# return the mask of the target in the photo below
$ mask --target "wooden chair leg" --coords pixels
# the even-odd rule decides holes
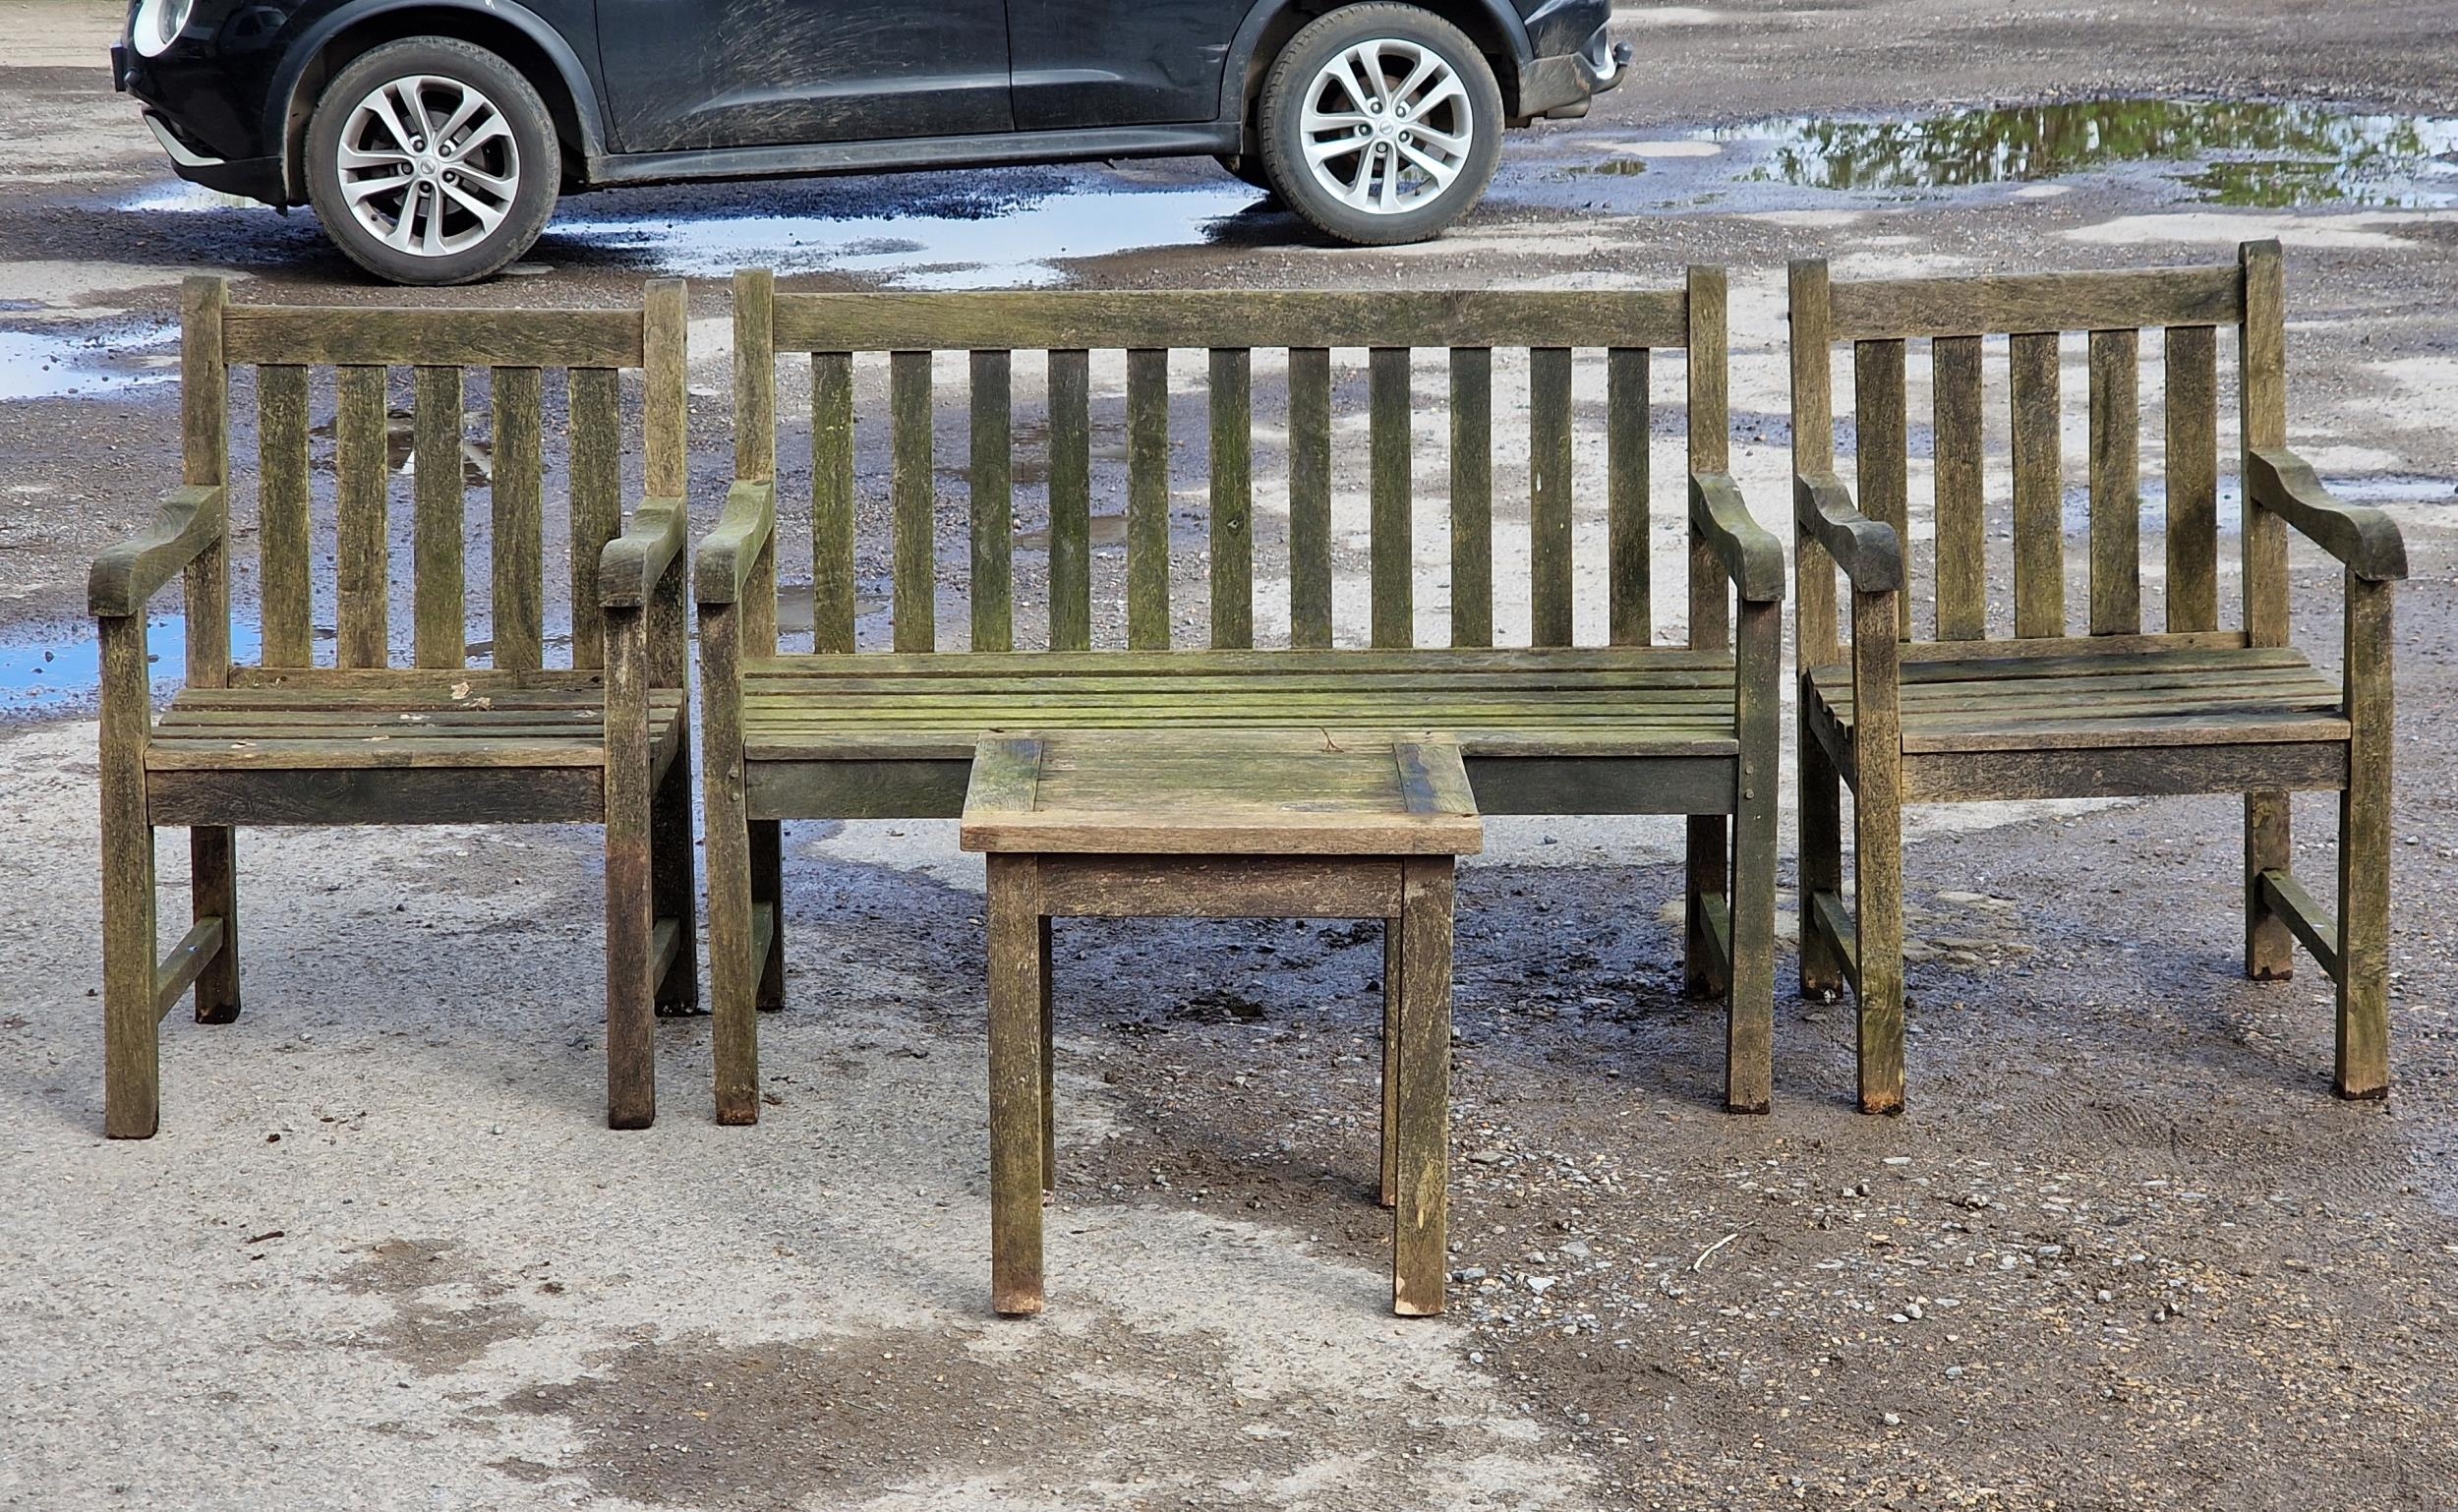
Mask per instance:
[[[611,622],[606,638],[609,715],[604,790],[607,989],[608,1123],[614,1129],[646,1129],[654,1122],[654,943],[656,931],[650,744],[647,732],[644,653],[635,611],[626,634]]]
[[[1755,789],[1744,799],[1734,825],[1734,858],[1729,914],[1731,974],[1728,991],[1726,1106],[1730,1113],[1763,1114],[1769,1111],[1772,1098],[1772,1053],[1775,960],[1774,928],[1778,815],[1773,790]]]
[[[1833,945],[1812,926],[1815,896],[1822,893],[1841,895],[1843,871],[1841,776],[1821,745],[1804,725],[1797,745],[1799,795],[1799,909],[1802,921],[1799,954],[1799,984],[1802,997],[1815,999],[1841,993],[1846,984],[1844,963]]]
[[[993,1308],[1003,1316],[1040,1313],[1044,1303],[1042,1245],[1042,1109],[1038,905],[1035,862],[1030,857],[994,854],[988,857],[989,1110]]]
[[[1904,1103],[1904,990],[1902,945],[1901,814],[1897,803],[1875,799],[1866,784],[1855,793],[1856,984],[1859,1100],[1861,1112],[1877,1114],[1901,1113]]]
[[[1042,1164],[1041,1177],[1044,1191],[1055,1191],[1054,985],[1052,920],[1045,915],[1038,920],[1038,975],[1040,1021],[1040,1074]]]
[[[659,782],[652,802],[651,833],[652,910],[656,921],[672,921],[676,933],[675,949],[665,972],[654,986],[653,999],[656,1013],[677,1017],[699,1010],[697,918],[690,766],[687,732],[677,732],[678,748]]]
[[[226,1025],[238,1018],[241,1009],[238,963],[237,892],[235,869],[235,831],[229,827],[192,828],[190,834],[193,920],[218,916],[222,924],[220,949],[196,980],[194,1010],[196,1022]]]
[[[1383,990],[1381,1106],[1379,1137],[1379,1202],[1386,1208],[1395,1206],[1400,1051],[1403,1029],[1402,1002],[1403,968],[1403,923],[1399,918],[1385,920],[1385,947],[1382,979]]]
[[[1687,996],[1700,999],[1724,997],[1732,985],[1717,953],[1706,943],[1710,927],[1705,904],[1708,899],[1726,900],[1728,892],[1727,843],[1725,819],[1719,815],[1688,817],[1684,891],[1685,910],[1684,991]]]
[[[2289,924],[2264,905],[2258,881],[2263,870],[2292,870],[2291,801],[2286,793],[2248,793],[2245,798],[2246,973],[2253,980],[2287,980],[2292,978],[2294,940]]]
[[[140,788],[133,805],[106,791],[102,817],[102,886],[105,1134],[112,1138],[151,1138],[158,1127],[158,1018],[154,990],[156,960],[156,901],[154,841]]]
[[[1447,1274],[1447,1121],[1449,1085],[1454,861],[1450,856],[1408,858],[1402,865],[1400,1037],[1396,1202],[1394,1208],[1393,1311],[1402,1315],[1435,1315],[1443,1311]]]
[[[757,1009],[776,1012],[785,1006],[785,952],[782,866],[782,825],[781,821],[752,821],[749,826],[751,899],[754,907],[768,906],[771,923],[767,951],[758,965]]]
[[[2352,727],[2348,786],[2342,791],[2339,818],[2339,919],[2335,1086],[2340,1096],[2361,1099],[2385,1097],[2389,1083],[2388,962],[2391,869],[2392,668],[2390,585],[2348,574],[2345,613],[2346,700]]]
[[[756,935],[754,842],[758,826],[745,826],[738,806],[723,801],[713,783],[709,794],[705,848],[710,940],[712,1033],[717,1120],[726,1125],[756,1125],[760,1115],[759,1058],[756,1005],[760,974]]]

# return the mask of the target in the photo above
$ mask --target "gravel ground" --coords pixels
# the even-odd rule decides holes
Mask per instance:
[[[1202,162],[629,193],[571,202],[520,280],[424,300],[579,305],[627,296],[647,271],[694,276],[694,487],[719,488],[727,466],[723,268],[877,217],[913,228],[908,262],[816,257],[803,278],[854,288],[937,257],[1097,286],[1576,286],[1671,280],[1689,261],[1733,266],[1735,472],[1765,521],[1785,497],[1782,260],[1823,251],[1842,276],[2223,260],[2246,235],[2288,244],[2295,442],[2348,492],[2397,513],[2416,567],[2401,602],[2394,1096],[2362,1106],[2330,1098],[2328,983],[2241,978],[2236,805],[2222,798],[1927,812],[1908,854],[1911,1110],[1895,1120],[1852,1112],[1850,1004],[1779,1000],[1775,1114],[1719,1113],[1720,1012],[1680,1000],[1671,825],[1502,820],[1460,887],[1451,1315],[1407,1325],[1385,1314],[1388,1220],[1374,1204],[1378,932],[1350,925],[1137,923],[1061,926],[1059,1145],[1048,1316],[1015,1325],[987,1314],[979,871],[943,823],[793,827],[789,836],[790,1009],[763,1024],[770,1106],[757,1131],[712,1125],[705,1021],[661,1023],[662,1123],[643,1135],[603,1130],[596,837],[582,829],[248,835],[247,1013],[230,1027],[166,1027],[164,1134],[144,1145],[100,1140],[92,736],[75,683],[85,562],[140,520],[177,464],[165,330],[181,271],[227,269],[245,300],[373,300],[302,217],[191,205],[88,57],[115,23],[83,3],[0,0],[0,1506],[190,1508],[2158,1507],[2447,1506],[2458,1474],[2458,1042],[2446,900],[2458,876],[2450,741],[2458,418],[2458,214],[2422,205],[2214,206],[2142,166],[1933,193],[1806,191],[1749,176],[1696,144],[1767,117],[2137,95],[2324,101],[2367,112],[2445,109],[2454,53],[2441,5],[1742,5],[1631,11],[1637,72],[1587,120],[1514,137],[1490,206],[1432,249],[1363,254],[1315,247]],[[2330,566],[2301,553],[2299,643],[2337,658]],[[2299,804],[2299,871],[2327,895],[2332,814]],[[1111,251],[1062,259],[1046,226],[1115,216]]]

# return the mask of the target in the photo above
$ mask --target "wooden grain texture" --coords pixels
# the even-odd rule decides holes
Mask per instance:
[[[1046,855],[1037,859],[1042,912],[1051,917],[1397,918],[1401,905],[1401,861],[1392,857],[1219,856],[1180,855],[1156,856]]]
[[[263,665],[304,667],[313,663],[313,549],[311,535],[310,384],[306,368],[285,365],[260,369],[257,376],[259,481],[259,588]]]
[[[1370,413],[1370,516],[1369,570],[1371,641],[1376,647],[1407,647],[1414,642],[1413,565],[1414,555],[1411,353],[1407,347],[1375,347],[1369,358]]]
[[[254,770],[152,771],[146,780],[150,811],[157,824],[263,827],[327,827],[335,825],[422,825],[598,823],[603,816],[602,772],[594,767],[474,769],[450,766],[421,769]]]
[[[1332,483],[1329,350],[1320,346],[1292,347],[1288,356],[1291,646],[1301,648],[1320,648],[1332,645],[1332,586],[1330,528]]]
[[[2207,267],[1858,281],[1836,286],[1832,307],[1837,339],[1890,339],[2079,329],[2221,323],[2235,320],[2240,307],[2237,281],[2228,267]]]
[[[2060,434],[2058,335],[2053,331],[2017,333],[2009,339],[2012,404],[2012,460],[2014,494],[2015,629],[2018,636],[2049,636],[2065,633],[2063,486]]]
[[[2138,332],[2129,329],[2093,329],[2088,338],[2089,387],[2089,632],[2095,635],[2137,634],[2142,628],[2139,543],[2141,504],[2139,490]]]
[[[545,619],[543,591],[543,375],[537,368],[500,368],[490,376],[494,468],[490,489],[492,513],[491,589],[492,665],[502,669],[537,669],[544,665]]]
[[[982,350],[969,353],[970,431],[967,457],[971,558],[969,592],[971,615],[969,648],[975,651],[1008,651],[1014,648],[1013,604],[1013,479],[1012,378],[1010,354],[1001,350]]]
[[[1788,267],[1789,378],[1792,466],[1795,479],[1830,474],[1834,463],[1831,368],[1830,280],[1824,260],[1798,260]],[[1794,647],[1800,668],[1834,664],[1840,657],[1834,559],[1811,532],[1795,523]]]
[[[388,461],[386,428],[386,370],[379,366],[345,366],[338,371],[335,430],[337,663],[345,668],[382,667],[388,659]]]
[[[780,350],[1005,347],[1013,350],[1200,348],[1231,343],[1265,348],[1414,346],[1679,346],[1684,336],[1684,303],[1680,293],[1657,291],[1374,291],[1370,294],[1241,289],[1213,291],[1032,291],[956,294],[890,292],[782,294],[776,308]]]
[[[94,559],[88,574],[88,608],[98,618],[142,613],[175,574],[184,576],[194,563],[225,540],[228,527],[227,489],[221,486],[183,486],[164,495],[146,533],[113,544]],[[211,686],[226,679],[211,678]]]
[[[732,292],[733,343],[732,421],[735,482],[773,481],[776,472],[775,347],[775,291],[773,271],[765,268],[741,268],[733,274]]]
[[[101,857],[103,1057],[106,1135],[115,1138],[150,1138],[158,1126],[159,1093],[155,1001],[156,893],[153,832],[147,808],[145,752],[150,717],[146,616],[139,612],[99,620],[101,719],[99,740]]]
[[[413,412],[414,505],[413,524],[413,652],[416,665],[423,668],[455,668],[465,665],[466,630],[462,436],[463,377],[460,369],[427,366],[415,370]]]
[[[812,505],[811,509],[814,652],[850,654],[855,649],[855,451],[851,356],[844,351],[822,351],[811,356]]]
[[[1028,855],[995,855],[988,858],[988,1027],[992,1286],[993,1308],[1002,1315],[1031,1315],[1043,1308],[1042,1209],[1043,1175],[1040,1007],[1040,903],[1035,858]]]
[[[1398,917],[1384,920],[1380,1087],[1381,1100],[1378,1138],[1378,1200],[1385,1209],[1397,1206],[1400,1075],[1400,1052],[1403,1032],[1402,998],[1404,983],[1403,931]],[[1405,881],[1403,876],[1400,892],[1404,908]]]
[[[1089,351],[1082,349],[1051,350],[1047,359],[1049,403],[1048,437],[1049,558],[1048,646],[1055,651],[1087,649],[1091,646]]]
[[[1454,862],[1446,857],[1413,857],[1404,864],[1400,958],[1402,973],[1399,1088],[1396,1102],[1393,1311],[1401,1315],[1434,1315],[1442,1312],[1449,1262],[1447,1248],[1447,1124],[1451,1039],[1452,914]]]
[[[936,493],[933,453],[933,403],[931,358],[927,351],[898,350],[890,358],[890,400],[892,438],[891,513],[892,619],[893,645],[898,652],[928,652],[935,646],[936,587],[934,523]]]
[[[2341,796],[2338,890],[2340,916],[2337,958],[2335,1088],[2342,1097],[2365,1099],[2386,1096],[2389,1080],[2389,926],[2392,843],[2395,824],[2392,785],[2394,727],[2392,586],[2349,572],[2343,588],[2344,708],[2351,727],[2348,785]]]
[[[569,543],[573,664],[578,669],[604,666],[606,630],[597,582],[605,546],[621,532],[622,520],[622,437],[619,374],[612,369],[573,369],[568,375]]]
[[[2284,446],[2286,438],[2283,261],[2278,243],[2251,242],[2239,249],[2243,296],[2239,337],[2239,403],[2241,455]],[[2293,850],[2292,817],[2286,795],[2276,791],[2250,791],[2245,800],[2246,970],[2256,980],[2286,979],[2293,971],[2293,937],[2287,925],[2262,905],[2257,880],[2263,871],[2291,869]],[[2251,646],[2286,646],[2290,637],[2286,523],[2269,510],[2245,508],[2240,531],[2244,628]]]
[[[604,721],[605,866],[608,1124],[613,1129],[648,1129],[655,1118],[653,935],[651,760],[647,713],[649,670],[641,610],[608,611],[606,634],[607,712]]]
[[[1649,352],[1640,348],[1613,348],[1608,353],[1607,442],[1608,580],[1609,642],[1615,645],[1646,645],[1652,639],[1653,619],[1650,551],[1650,428]],[[1694,356],[1692,377],[1699,377]]]
[[[1908,534],[1906,380],[1904,343],[1900,340],[1862,340],[1854,343],[1856,503],[1860,513],[1893,529],[1903,556],[1904,576],[1899,596],[1899,635],[1908,639],[1910,601]]]
[[[1246,347],[1214,348],[1209,355],[1209,534],[1210,644],[1216,648],[1247,648],[1254,644],[1253,587],[1252,352]]]
[[[2171,631],[2207,631],[2218,626],[2217,549],[2217,420],[2216,332],[2212,326],[2172,326],[2164,332],[2165,401],[2165,627]]]
[[[1867,1114],[1899,1114],[1904,1103],[1901,744],[1898,703],[1897,610],[1893,594],[1855,594],[1852,685],[1856,706],[1853,729],[1854,781],[1855,947],[1859,1106]]]
[[[1491,348],[1465,345],[1450,351],[1451,446],[1450,451],[1451,573],[1450,606],[1452,646],[1489,647],[1493,640],[1492,352]]]
[[[1571,401],[1572,354],[1568,348],[1537,348],[1530,351],[1530,498],[1532,643],[1539,646],[1568,646],[1574,643],[1575,587],[1572,543],[1573,497],[1573,418]]]
[[[475,367],[503,366],[639,368],[643,360],[642,315],[638,310],[510,309],[447,308],[425,309],[272,305],[233,306],[225,320],[228,360],[235,363],[321,366],[382,365]]]
[[[1978,640],[1987,634],[1987,588],[1982,343],[1978,336],[1940,337],[1932,344],[1936,636],[1941,641]]]
[[[1170,464],[1168,353],[1165,349],[1138,347],[1127,353],[1128,492],[1127,546],[1127,629],[1131,649],[1166,650],[1171,643],[1170,595]]]
[[[1725,1105],[1734,1113],[1766,1113],[1772,1105],[1773,999],[1776,950],[1775,926],[1782,706],[1780,692],[1783,627],[1780,604],[1744,602],[1739,612],[1735,689],[1737,755],[1734,787],[1729,904],[1729,957]]]
[[[755,954],[753,856],[745,789],[739,687],[741,654],[739,613],[732,604],[702,603],[698,619],[702,698],[704,840],[716,1114],[721,1125],[748,1125],[758,1122],[760,1103],[756,995],[762,963]]]

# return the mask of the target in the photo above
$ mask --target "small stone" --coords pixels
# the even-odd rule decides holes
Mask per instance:
[[[1467,1158],[1472,1163],[1483,1165],[1492,1165],[1503,1163],[1509,1159],[1508,1152],[1490,1148],[1471,1152]]]
[[[1886,1425],[1892,1427],[1901,1425],[1902,1420],[1899,1414],[1892,1412],[1883,1414],[1883,1421]]]
[[[1541,1295],[1558,1284],[1558,1278],[1550,1276],[1528,1276],[1523,1278],[1525,1286],[1532,1294]]]

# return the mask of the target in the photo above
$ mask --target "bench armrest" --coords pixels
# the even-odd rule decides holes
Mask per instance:
[[[191,486],[176,489],[163,496],[153,522],[144,534],[107,548],[94,561],[89,573],[89,610],[96,617],[118,617],[142,613],[151,597],[206,550],[224,538],[227,491],[222,486]]]
[[[1702,539],[1714,549],[1743,601],[1754,603],[1780,603],[1785,593],[1785,562],[1781,544],[1751,516],[1733,480],[1724,473],[1693,473],[1690,480],[1690,522]]]
[[[1794,487],[1796,520],[1800,530],[1828,552],[1858,592],[1879,593],[1901,590],[1903,581],[1902,549],[1895,530],[1883,522],[1870,520],[1856,509],[1844,485],[1832,472],[1795,476]]]
[[[683,499],[672,497],[650,497],[636,509],[624,533],[605,547],[598,571],[601,606],[610,609],[642,609],[653,599],[660,584],[684,548],[688,513]]]
[[[717,526],[700,544],[695,570],[696,601],[703,606],[735,604],[741,599],[752,570],[773,534],[776,520],[775,484],[771,480],[733,483]]]
[[[2250,502],[2274,514],[2344,563],[2357,576],[2370,582],[2399,581],[2409,575],[2403,537],[2394,523],[2378,509],[2345,505],[2331,496],[2309,464],[2286,449],[2250,451],[2246,460],[2246,488]]]

